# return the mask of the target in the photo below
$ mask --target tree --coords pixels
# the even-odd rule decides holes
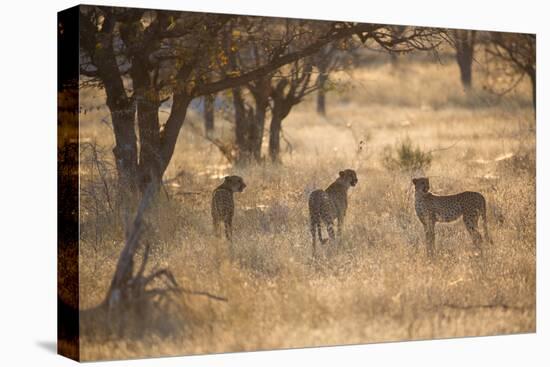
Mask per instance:
[[[226,67],[221,66],[221,70],[227,75],[245,72],[268,62],[284,49],[294,50],[304,48],[313,40],[326,32],[328,24],[324,22],[284,19],[273,19],[259,18],[252,22],[245,23],[236,21],[231,22],[230,29],[226,32],[225,51],[228,56],[228,62]],[[272,114],[280,112],[280,98],[275,104],[273,98],[274,84],[282,78],[281,70],[287,66],[283,65],[277,70],[261,75],[240,87],[233,88],[232,92],[235,117],[235,140],[237,151],[237,163],[248,163],[262,160],[261,151],[266,117],[271,106]],[[278,133],[273,135],[270,141],[278,137]],[[276,126],[278,120],[276,119],[272,126]],[[289,65],[297,65],[297,60]]]
[[[514,89],[522,78],[527,75],[530,81],[532,93],[532,101],[533,107],[536,112],[536,34],[506,33],[493,33],[486,48],[487,58],[487,68],[490,79],[490,88],[500,94],[504,94]],[[501,80],[504,80],[504,86],[498,84]]]
[[[192,99],[230,89],[236,90],[247,82],[261,89],[261,81],[283,66],[318,52],[327,43],[355,35],[367,39],[369,34],[380,26],[356,23],[328,22],[316,32],[296,29],[306,41],[298,47],[290,47],[293,40],[269,42],[269,38],[264,39],[268,44],[269,57],[245,70],[237,70],[231,74],[220,73],[215,66],[226,58],[221,45],[229,20],[237,19],[244,24],[252,23],[259,18],[207,14],[89,6],[80,6],[80,19],[81,75],[86,76],[84,83],[95,83],[104,88],[113,126],[116,146],[113,150],[118,176],[119,193],[125,193],[130,204],[137,203],[137,194],[142,193],[135,218],[128,228],[125,246],[120,255],[110,287],[102,305],[116,305],[123,301],[127,304],[146,296],[157,294],[163,290],[146,290],[146,286],[154,279],[167,279],[169,289],[179,288],[168,270],[164,269],[146,276],[144,272],[150,247],[146,242],[140,267],[135,269],[135,259],[140,246],[139,240],[144,216],[159,189],[162,178],[174,151],[179,132],[185,120],[187,109]],[[158,114],[159,106],[170,101],[170,111],[167,121],[161,126]],[[279,19],[265,26],[278,26]],[[263,136],[263,129],[257,133]]]
[[[307,94],[317,91],[317,112],[322,114],[326,113],[325,100],[326,83],[330,72],[348,67],[352,62],[352,56],[361,44],[355,39],[350,37],[329,43],[312,57],[299,60],[280,69],[274,76],[275,81],[272,85],[271,99],[272,103],[271,107],[272,113],[269,135],[269,154],[272,162],[280,162],[280,138],[282,131],[282,123],[294,106],[300,103]],[[430,30],[425,33],[413,29],[409,34],[404,27],[384,26],[377,29],[371,33],[372,39],[367,40],[363,39],[362,42],[370,41],[377,45],[381,46],[392,55],[402,52],[407,52],[417,49],[432,49],[437,44],[435,34]],[[318,71],[317,81],[311,83],[314,66]],[[424,39],[418,42],[417,37]]]
[[[299,60],[288,66],[288,70],[282,70],[279,72],[278,79],[271,87],[271,96],[272,106],[271,121],[269,133],[269,156],[273,162],[279,162],[280,158],[280,138],[282,130],[282,122],[289,114],[293,106],[301,102],[304,96],[320,88],[318,83],[311,85],[310,81],[313,69],[313,63],[311,58],[307,58]]]
[[[407,52],[417,49],[431,49],[435,46],[439,30],[412,28],[410,32],[400,32],[398,37],[394,36],[393,29],[382,25],[373,25],[372,31],[333,40],[314,53],[312,58],[303,58],[280,68],[276,71],[259,76],[258,78],[232,90],[236,129],[237,163],[260,161],[263,133],[268,106],[272,108],[269,143],[269,154],[273,161],[279,161],[281,125],[292,107],[301,101],[306,94],[314,90],[325,89],[328,73],[346,65],[347,58],[339,54],[348,54],[361,44],[370,41],[391,52]],[[268,61],[281,49],[287,48],[291,50],[305,47],[311,40],[317,38],[316,34],[326,32],[326,22],[321,22],[283,19],[266,29],[262,19],[255,25],[248,24],[244,27],[232,23],[233,27],[227,34],[239,34],[226,44],[227,67],[222,69],[226,75],[246,71]],[[313,64],[319,71],[317,81],[314,86],[310,85]]]
[[[214,130],[215,114],[214,115],[215,109],[215,95],[207,95],[203,97],[203,109],[204,107],[203,115],[204,113],[205,132],[207,136],[211,136]]]
[[[318,73],[316,81],[317,87],[316,111],[322,116],[326,116],[326,94],[331,89],[330,74],[336,71],[343,70],[353,65],[356,52],[363,44],[355,38],[347,38],[328,44],[313,56],[313,63],[316,68]],[[392,26],[386,26],[389,30]]]
[[[392,25],[394,26],[390,26],[391,31],[394,36],[399,37],[403,35],[407,28],[407,26],[397,25]],[[390,52],[390,57],[391,63],[394,68],[398,68],[399,61],[398,54],[394,52]]]
[[[337,65],[336,56],[337,49],[335,44],[331,43],[322,48],[315,58],[315,64],[318,69],[317,85],[318,85],[317,103],[316,108],[318,114],[325,116],[326,114],[326,98],[327,84],[329,77],[329,72]]]
[[[452,45],[454,46],[456,53],[455,55],[457,63],[459,67],[461,80],[463,87],[467,90],[471,89],[472,79],[472,66],[474,54],[474,49],[476,42],[476,30],[451,30],[450,34],[452,41]]]
[[[292,95],[285,96],[285,86],[290,85],[290,93],[296,92],[296,81],[297,65],[301,65],[300,59],[269,73],[264,74],[240,87],[233,88],[232,92],[235,117],[235,139],[237,150],[237,163],[248,163],[262,160],[261,151],[266,118],[271,107],[272,115],[270,130],[270,155],[275,161],[278,157],[280,126],[281,122],[288,114],[292,105],[299,102],[301,98],[294,100]],[[289,19],[269,20],[260,17],[256,22],[243,24],[232,22],[231,32],[225,32],[234,36],[225,40],[225,50],[228,56],[227,68],[220,67],[226,75],[245,71],[267,62],[284,48],[298,49],[307,45],[318,31],[326,32],[326,24],[320,25],[314,21],[293,20]],[[310,66],[306,83],[308,83],[311,72],[311,62],[307,62]],[[292,76],[284,75],[287,71],[291,71]],[[271,23],[269,28],[265,26],[267,22]]]
[[[324,22],[324,26],[316,32],[307,31],[303,34],[295,34],[283,42],[276,40],[269,43],[269,37],[262,39],[268,45],[269,57],[263,62],[232,74],[219,73],[213,61],[225,58],[221,42],[227,30],[225,26],[230,20],[238,21],[246,27],[261,18],[266,22],[265,29],[277,30],[280,20],[252,17],[90,6],[80,6],[82,74],[93,78],[105,89],[112,122],[116,145],[113,150],[118,174],[120,192],[128,193],[133,198],[138,192],[142,193],[149,182],[155,182],[158,187],[174,151],[179,132],[184,123],[188,106],[194,98],[241,86],[250,82],[259,80],[284,65],[313,54],[332,41],[357,34],[363,36],[380,26],[367,24],[340,22]],[[166,101],[172,102],[167,122],[162,127],[158,118],[158,107]],[[299,48],[290,48],[292,38],[299,36],[308,40]],[[137,135],[134,128],[136,115],[138,131]],[[247,42],[256,40],[248,37]],[[311,21],[301,21],[306,25]]]

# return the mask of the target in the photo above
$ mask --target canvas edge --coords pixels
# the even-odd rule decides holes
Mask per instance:
[[[58,101],[57,150],[58,156],[57,166],[58,170],[57,197],[58,210],[57,215],[58,222],[57,227],[58,236],[57,261],[57,354],[80,362],[79,291],[79,195],[79,93],[78,89],[79,73],[79,5],[57,12],[57,93]]]

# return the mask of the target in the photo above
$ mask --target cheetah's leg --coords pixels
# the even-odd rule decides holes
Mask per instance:
[[[474,246],[479,250],[481,255],[483,256],[483,250],[481,245],[482,237],[478,229],[478,224],[479,216],[476,214],[465,214],[463,219],[466,227],[472,239]]]
[[[318,226],[318,223],[315,222],[313,218],[310,221],[310,230],[312,237],[312,246],[313,256],[315,256],[316,252],[316,226]],[[319,228],[320,230],[320,225]]]
[[[327,228],[327,232],[329,237],[325,239],[322,239],[321,234],[321,227],[319,223],[319,235],[321,243],[325,243],[330,240],[334,241],[335,239],[334,226],[334,219],[329,213],[325,212],[323,213],[322,214],[322,220],[325,224]]]
[[[232,242],[232,219],[231,217],[227,217],[224,219],[225,235],[226,237],[229,242]]]
[[[220,221],[214,218],[213,221],[213,227],[214,235],[217,237],[221,237],[221,225]]]
[[[341,217],[338,217],[337,235],[337,237],[340,242],[341,238],[343,229],[344,221],[344,216],[340,216]]]
[[[334,230],[332,222],[328,222],[327,225],[327,230],[330,240],[334,243],[336,239]],[[325,240],[325,241],[326,242],[328,239]]]
[[[323,244],[327,241],[327,239],[323,239],[322,236],[322,232],[321,223],[319,220],[317,223],[317,230],[320,243]]]
[[[428,257],[432,258],[434,254],[435,240],[435,221],[431,220],[427,220],[425,225],[424,226],[425,233],[426,239],[427,253]]]

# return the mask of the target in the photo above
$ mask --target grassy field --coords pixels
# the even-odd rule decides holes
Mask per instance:
[[[176,151],[165,177],[169,200],[165,194],[149,219],[152,250],[151,268],[169,267],[181,285],[193,291],[205,291],[228,298],[223,302],[184,293],[173,296],[173,302],[150,308],[147,312],[112,321],[83,310],[81,325],[81,351],[83,360],[221,352],[534,332],[536,323],[535,220],[535,124],[528,85],[521,85],[514,93],[499,99],[483,90],[481,82],[467,95],[461,88],[456,65],[403,60],[397,70],[388,64],[370,65],[336,77],[346,86],[328,95],[327,118],[316,116],[313,97],[295,108],[284,122],[283,164],[233,168],[202,135],[201,118],[191,113],[181,133]],[[83,90],[84,106],[99,108],[80,116],[83,145],[80,269],[81,309],[92,309],[105,297],[123,241],[122,219],[111,208],[103,183],[111,180],[113,136],[108,123],[99,122],[108,115],[99,91]],[[383,164],[383,154],[407,138],[434,158],[427,172],[434,192],[444,194],[469,190],[482,191],[488,201],[490,230],[495,245],[485,247],[484,257],[478,256],[461,221],[436,227],[437,256],[432,262],[426,256],[421,225],[414,212],[414,196],[410,173],[386,170]],[[348,215],[342,245],[337,249],[326,249],[319,258],[313,259],[308,223],[307,196],[312,189],[327,187],[345,167],[358,172],[359,184],[350,190]],[[212,236],[209,204],[211,192],[226,174],[240,174],[249,187],[236,197],[234,256],[230,257],[227,243]],[[233,125],[218,116],[216,132],[221,139],[230,139]],[[90,162],[90,147],[95,144],[102,164],[98,171]]]

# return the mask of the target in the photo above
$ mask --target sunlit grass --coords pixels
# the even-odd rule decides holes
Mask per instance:
[[[468,95],[460,87],[457,66],[419,63],[409,64],[403,60],[398,71],[389,65],[356,70],[348,87],[343,92],[328,94],[328,118],[317,117],[313,98],[296,107],[284,122],[284,132],[292,147],[291,154],[283,142],[283,165],[263,165],[240,168],[231,167],[214,147],[188,126],[184,127],[165,180],[178,177],[166,185],[170,199],[163,195],[158,208],[149,219],[155,231],[151,266],[168,266],[186,288],[227,296],[227,303],[186,295],[176,295],[176,304],[160,316],[155,308],[146,318],[159,324],[137,336],[97,333],[97,320],[83,320],[81,349],[84,360],[174,354],[205,353],[339,344],[529,332],[535,331],[535,125],[527,88],[522,85],[517,93],[500,100],[477,87]],[[437,258],[430,262],[426,257],[421,225],[415,215],[409,174],[384,169],[382,152],[406,137],[433,157],[426,174],[430,176],[433,191],[443,194],[469,190],[481,191],[488,200],[490,229],[495,245],[487,247],[483,259],[477,256],[461,221],[436,227]],[[122,245],[122,221],[112,221],[118,214],[105,212],[104,205],[94,215],[95,202],[87,195],[82,202],[89,209],[81,218],[80,281],[81,307],[88,308],[100,303],[106,292]],[[307,195],[311,190],[328,186],[342,168],[354,168],[358,171],[359,184],[350,190],[348,215],[342,245],[313,260],[308,224]],[[209,209],[211,192],[229,172],[243,176],[248,186],[244,193],[235,195],[236,204],[234,253],[231,258],[227,243],[212,236]],[[112,130],[100,120],[109,114],[104,107],[81,116],[81,136],[96,142],[109,152],[113,145]],[[224,138],[231,138],[231,124],[218,118],[217,133]],[[88,90],[84,104],[102,99]],[[200,119],[192,112],[186,124],[200,125]],[[83,170],[84,182],[93,182],[90,171]],[[144,318],[128,318],[126,322],[139,324]],[[365,149],[358,150],[360,141],[366,141]],[[93,193],[102,196],[99,186]]]

